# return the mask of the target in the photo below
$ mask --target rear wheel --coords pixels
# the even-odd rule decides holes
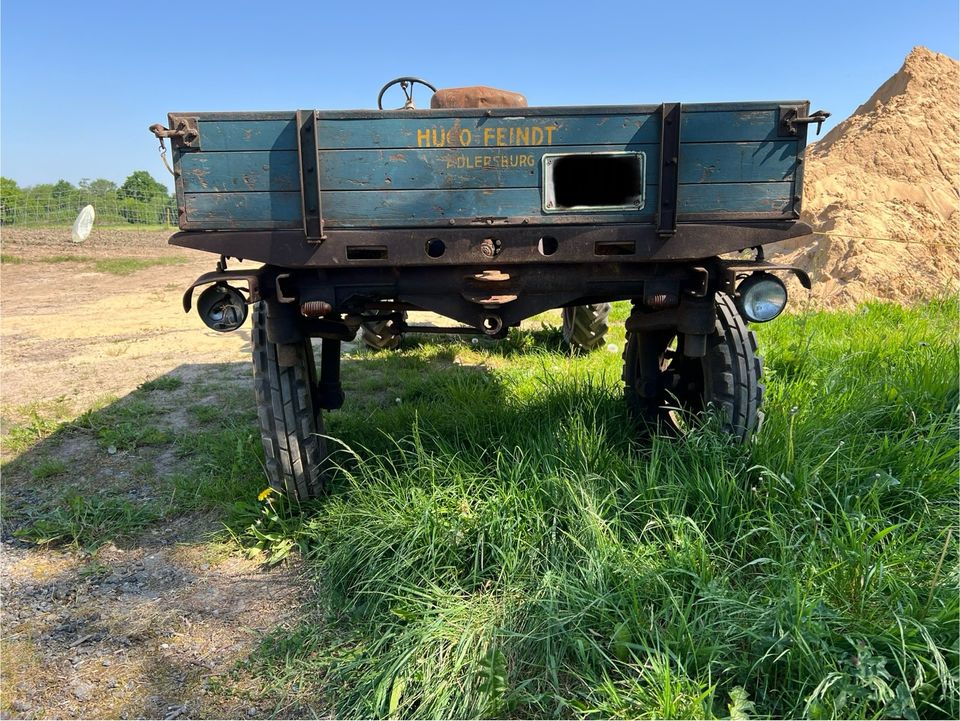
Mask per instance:
[[[585,352],[593,351],[603,345],[608,328],[608,318],[611,307],[609,303],[602,303],[563,308],[563,335],[566,342],[575,350]]]
[[[322,412],[315,404],[316,372],[314,354],[309,338],[295,344],[274,344],[267,339],[265,306],[259,302],[253,313],[252,339],[255,393],[267,474],[272,487],[292,500],[303,501],[319,496],[325,484],[324,463],[327,455],[326,440],[323,436]]]
[[[397,329],[396,321],[391,318],[378,318],[374,316],[372,320],[364,321],[361,326],[361,339],[368,348],[375,351],[398,349],[402,341],[402,334]],[[403,311],[403,319],[406,320],[406,313]]]
[[[628,334],[624,357],[624,379],[627,404],[634,416],[674,432],[682,433],[693,415],[712,409],[720,412],[724,429],[740,441],[747,440],[760,423],[763,386],[760,381],[762,368],[754,333],[749,330],[729,296],[718,293],[716,297],[716,321],[713,333],[708,336],[706,354],[703,358],[688,358],[683,353],[683,338],[672,331],[654,331]]]

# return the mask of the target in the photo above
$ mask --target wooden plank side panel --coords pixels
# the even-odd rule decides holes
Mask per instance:
[[[584,146],[472,149],[416,149],[324,151],[321,155],[320,182],[324,191],[343,190],[478,189],[485,188],[541,187],[541,158],[545,153],[645,152],[648,179],[655,180],[654,172],[659,163],[659,146],[655,144],[630,144],[623,146]],[[790,150],[795,144],[792,140],[775,143],[744,143],[690,144],[681,148],[680,179],[683,183],[752,182],[782,181],[792,177],[796,167],[795,158]]]
[[[512,188],[514,189],[371,191],[329,191],[324,194],[325,206],[325,224],[329,227],[410,227],[420,225],[438,225],[450,219],[473,219],[479,217],[509,218],[513,219],[531,217],[544,224],[585,222],[585,213],[555,214],[543,215],[541,209],[541,196],[539,188]],[[624,222],[646,222],[653,218],[653,206],[648,203],[644,210],[624,213],[614,212],[604,215],[604,220]]]
[[[659,113],[646,114],[544,115],[518,109],[517,115],[508,117],[412,117],[336,118],[319,113],[318,136],[321,149],[341,149],[457,147],[482,148],[501,147],[587,145],[625,145],[631,143],[654,143],[659,141]],[[777,110],[712,110],[682,113],[681,142],[741,142],[777,140]]]
[[[325,221],[332,227],[407,227],[480,217],[527,218],[536,223],[650,222],[656,205],[660,114],[623,112],[559,114],[548,114],[449,117],[401,116],[336,118],[319,113],[318,132],[321,145],[332,149],[321,151],[320,175]],[[298,228],[302,224],[295,113],[288,119],[277,113],[264,118],[201,118],[201,149],[179,152],[178,196],[182,197],[184,229],[247,229]],[[711,109],[682,114],[679,207],[681,221],[701,217],[792,217],[798,140],[776,138],[777,111],[772,109]],[[544,214],[541,208],[541,158],[546,153],[644,151],[647,171],[647,206],[640,212]]]
[[[509,218],[540,216],[540,191],[534,188],[490,190],[384,191],[331,191],[324,195],[330,212],[324,217],[329,227],[404,227],[437,224],[451,218],[496,217]],[[185,229],[266,229],[299,228],[302,224],[299,193],[201,193],[185,195],[186,210]],[[756,184],[696,184],[680,186],[678,201],[681,220],[689,220],[696,216],[753,213],[765,217],[788,213],[791,203],[792,182]],[[643,211],[602,214],[610,222],[649,222],[653,216],[655,188],[648,188],[648,201]],[[583,213],[544,216],[537,221],[545,224],[585,222],[586,218]]]
[[[320,160],[320,182],[324,190],[400,190],[423,189],[465,189],[541,187],[541,161],[544,154],[560,151],[566,153],[617,152],[646,152],[648,167],[651,153],[659,153],[658,145],[650,144],[623,146],[572,146],[556,149],[552,147],[468,149],[416,149],[323,151]]]
[[[779,182],[792,179],[796,171],[796,142],[792,140],[718,143],[680,143],[679,183],[752,183]]]
[[[778,139],[777,130],[778,112],[774,110],[689,112],[684,108],[681,115],[681,143],[708,142],[728,142],[773,141]]]
[[[300,187],[298,154],[296,150],[279,150],[275,151],[210,152],[198,152],[184,153],[180,160],[180,170],[184,189],[186,193],[222,192],[299,192]]]
[[[249,229],[282,229],[302,227],[300,192],[257,192],[223,193],[208,192],[204,193],[189,193],[184,196],[186,214],[181,226],[187,230],[214,229],[230,230]]]
[[[384,149],[445,147],[484,149],[503,147],[529,147],[571,145],[625,145],[633,143],[656,143],[659,136],[659,114],[643,114],[548,116],[524,113],[519,108],[516,116],[502,117],[474,117],[400,118],[394,117],[347,119],[326,117],[321,113],[318,120],[318,139],[321,149]]]
[[[198,123],[200,135],[200,149],[204,152],[237,151],[297,150],[297,131],[294,112],[288,120],[267,119],[263,120],[202,120]]]
[[[740,215],[752,213],[765,217],[776,215],[789,216],[792,206],[793,183],[788,181],[776,183],[725,183],[703,184],[681,184],[678,189],[678,220],[691,220],[690,216],[709,215]]]
[[[511,187],[539,187],[541,159],[551,148],[532,148],[529,153],[524,149],[493,149],[489,151],[466,151],[450,149],[379,151],[327,151],[321,157],[321,186],[324,190],[425,189],[457,189]],[[300,190],[297,151],[254,151],[250,152],[189,152],[182,155],[180,165],[184,192],[292,192]],[[690,144],[681,148],[680,177],[682,183],[747,182],[783,181],[791,179],[796,167],[795,140],[775,143]],[[659,163],[659,146],[646,144],[600,149],[607,152],[645,152],[648,171]],[[572,146],[561,151],[572,153],[598,152],[597,146]]]

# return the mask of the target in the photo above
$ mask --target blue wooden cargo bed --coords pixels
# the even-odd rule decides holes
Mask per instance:
[[[181,230],[278,230],[303,228],[306,215],[318,214],[325,230],[446,226],[493,218],[497,224],[567,225],[656,222],[665,163],[676,157],[676,222],[793,221],[799,217],[802,153],[806,138],[806,126],[784,127],[785,108],[806,115],[806,101],[676,105],[679,112],[679,153],[662,156],[664,105],[637,106],[371,111],[309,111],[232,113],[172,113],[171,128],[183,117],[194,119],[197,137],[193,144],[175,144],[174,155]],[[592,176],[622,176],[623,185],[591,203],[590,189],[577,187]],[[552,181],[567,181],[566,200],[550,193]],[[552,177],[553,168],[566,162],[570,172]],[[589,201],[578,204],[578,193]]]

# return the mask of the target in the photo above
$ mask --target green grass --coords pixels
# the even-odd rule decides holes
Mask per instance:
[[[186,259],[178,257],[159,257],[157,258],[115,258],[98,260],[94,261],[94,269],[98,272],[119,275],[128,275],[140,270],[158,266],[165,266],[176,265],[185,263]]]
[[[32,261],[28,261],[19,256],[5,254],[0,258],[0,262],[7,264],[17,264],[31,262],[50,264],[73,263],[92,265],[93,270],[97,272],[118,275],[128,275],[147,268],[184,264],[188,259],[177,257],[134,258],[126,257],[99,259],[89,256],[70,254],[59,254],[38,258]]]
[[[12,423],[4,422],[5,434],[2,438],[2,445],[5,452],[12,453],[21,453],[53,433],[66,421],[70,414],[68,404],[65,398],[61,397],[47,402],[36,402],[12,409],[12,414],[20,420]]]
[[[515,331],[503,342],[411,337],[400,352],[374,354],[359,350],[344,358],[345,408],[324,418],[341,467],[326,498],[292,510],[266,488],[251,389],[242,385],[161,378],[70,421],[59,406],[19,408],[5,443],[14,443],[31,474],[51,485],[68,470],[50,463],[47,445],[57,433],[84,433],[130,457],[134,485],[150,478],[152,500],[134,500],[126,486],[100,493],[75,488],[18,513],[17,535],[31,540],[92,548],[108,539],[136,535],[160,518],[218,510],[235,541],[270,564],[301,552],[316,591],[299,623],[278,628],[246,662],[263,684],[259,694],[284,710],[308,708],[342,717],[739,718],[752,717],[958,717],[958,697],[958,377],[957,300],[944,300],[909,309],[872,303],[850,313],[813,313],[785,317],[758,329],[766,371],[765,422],[754,443],[734,447],[708,423],[682,442],[661,438],[640,440],[625,414],[620,379],[625,304],[615,305],[609,349],[570,358],[554,326]],[[179,462],[174,475],[156,478],[154,458],[171,449]],[[165,414],[185,409],[190,427],[171,428]]]
[[[0,264],[21,264],[25,261],[22,257],[18,256],[12,254],[0,253]]]
[[[61,545],[65,544],[91,551],[108,540],[118,540],[131,537],[162,516],[161,511],[152,504],[135,502],[123,499],[90,497],[73,491],[64,498],[62,504],[52,509],[28,511],[26,521],[13,533],[16,537],[42,545],[51,544]]]
[[[416,339],[398,354],[356,354],[344,367],[344,381],[356,391],[344,411],[328,415],[328,433],[344,440],[340,472],[328,497],[291,516],[271,497],[246,506],[248,528],[237,535],[275,560],[297,547],[306,555],[317,587],[316,612],[294,629],[277,631],[250,662],[276,695],[329,699],[337,717],[571,717],[704,718],[752,715],[782,717],[956,717],[958,664],[957,444],[958,418],[957,302],[951,299],[910,310],[872,303],[853,313],[817,313],[787,317],[759,329],[767,370],[766,423],[753,444],[733,447],[708,424],[682,443],[658,437],[638,443],[621,403],[619,352],[568,359],[549,331],[516,333],[500,346]],[[622,327],[609,340],[622,348]]]
[[[122,399],[107,397],[76,418],[69,412],[64,399],[7,410],[21,422],[11,423],[3,442],[11,457],[0,470],[9,489],[12,480],[27,488],[27,495],[4,504],[0,518],[19,537],[39,544],[70,545],[89,550],[114,539],[132,537],[155,521],[197,511],[246,518],[250,504],[242,499],[255,499],[265,485],[259,436],[254,431],[256,419],[250,390],[200,382],[186,383],[175,376],[162,376],[141,384],[137,390]],[[57,456],[63,442],[73,442],[86,437],[93,441],[91,451],[115,459],[117,471],[110,473],[107,488],[98,482],[88,460],[67,462]],[[186,406],[190,416],[201,416],[202,425],[174,426],[168,414],[180,411],[180,400],[165,395],[177,391],[189,398],[206,398],[206,403]],[[179,465],[158,474],[157,457],[175,458]]]
[[[83,414],[74,421],[75,426],[95,433],[102,447],[113,451],[128,451],[147,446],[159,446],[172,441],[172,434],[161,426],[160,419],[164,412],[140,391],[127,398],[99,410]]]
[[[167,375],[146,381],[139,386],[139,390],[147,392],[160,391],[171,391],[176,390],[183,386],[183,382],[181,379],[171,375]]]
[[[66,263],[86,263],[93,262],[94,258],[87,256],[71,254],[56,254],[58,255],[46,256],[38,259],[37,262],[53,264]]]
[[[34,480],[47,480],[65,474],[68,470],[68,466],[64,461],[54,458],[48,458],[42,460],[32,469],[31,474]]]

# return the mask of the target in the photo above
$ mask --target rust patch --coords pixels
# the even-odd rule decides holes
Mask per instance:
[[[205,167],[198,167],[190,171],[202,189],[208,189],[209,185],[206,179],[207,174],[209,173],[209,169]]]

